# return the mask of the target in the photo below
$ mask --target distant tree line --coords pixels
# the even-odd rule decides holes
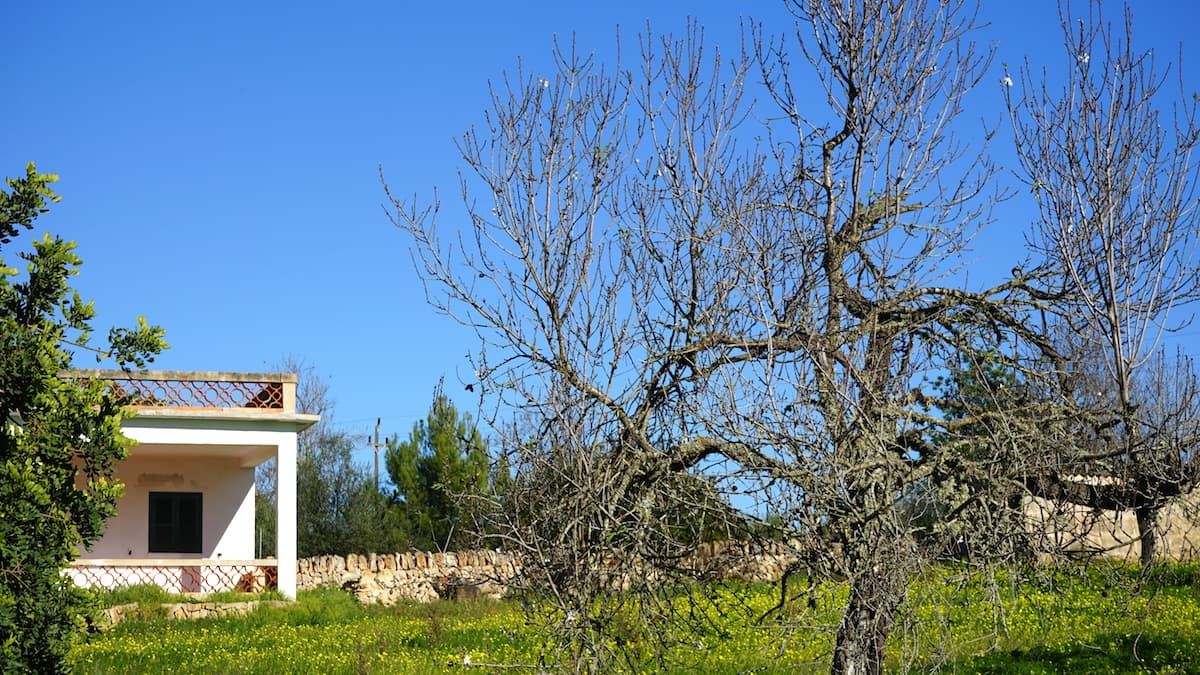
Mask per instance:
[[[321,421],[299,435],[297,453],[297,551],[299,556],[420,550],[453,550],[481,545],[473,517],[492,488],[502,484],[505,471],[493,468],[485,438],[469,414],[460,413],[438,386],[426,418],[415,423],[406,441],[394,436],[388,440],[384,459],[388,483],[377,486],[372,468],[353,459],[355,436],[335,423],[334,402],[327,383],[310,363],[289,357],[275,367],[298,374],[297,411],[321,415]],[[274,556],[276,515],[275,460],[261,466],[256,477],[256,556]]]

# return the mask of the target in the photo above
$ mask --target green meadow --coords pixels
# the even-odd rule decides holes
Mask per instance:
[[[77,673],[407,673],[548,671],[563,657],[544,629],[556,618],[519,599],[496,601],[448,601],[365,608],[339,589],[302,592],[295,603],[285,607],[267,607],[241,618],[177,621],[155,618],[153,608],[162,599],[153,595],[108,595],[105,603],[144,602],[142,617],[93,635],[73,651],[72,666]],[[942,569],[915,583],[897,622],[889,648],[888,671],[988,673],[1130,672],[1157,673],[1200,673],[1200,567],[1175,564],[1146,580],[1133,569],[1107,567],[1043,569],[1021,574],[969,575],[959,569]],[[730,584],[699,586],[673,599],[678,615],[691,618],[689,631],[664,631],[670,642],[649,638],[637,604],[625,603],[603,638],[619,657],[614,668],[626,672],[782,673],[827,671],[845,587],[833,585],[811,588],[793,581],[793,595],[781,604],[778,586]]]

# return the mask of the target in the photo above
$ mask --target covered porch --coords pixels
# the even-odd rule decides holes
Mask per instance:
[[[206,592],[276,588],[288,598],[296,593],[296,434],[318,421],[318,417],[295,412],[296,375],[280,374],[153,371],[130,373],[119,371],[86,370],[72,372],[75,377],[107,380],[131,397],[134,416],[122,421],[123,434],[138,442],[117,469],[117,477],[127,486],[103,537],[77,559],[68,573],[78,585],[110,587],[154,583],[171,592]],[[277,461],[276,558],[255,559],[255,467],[273,458]]]

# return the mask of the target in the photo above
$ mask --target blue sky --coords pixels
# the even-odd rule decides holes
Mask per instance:
[[[731,53],[740,47],[739,18],[750,15],[782,30],[789,20],[782,4],[768,1],[658,2],[341,2],[66,2],[0,2],[0,40],[6,97],[0,116],[0,175],[18,175],[30,159],[43,171],[58,173],[63,201],[37,226],[75,240],[85,266],[76,286],[97,304],[100,326],[131,324],[139,313],[164,326],[172,347],[153,367],[184,370],[262,371],[288,353],[309,360],[331,383],[340,425],[365,435],[382,416],[384,434],[406,434],[427,409],[433,387],[444,374],[447,391],[468,411],[474,403],[459,384],[470,372],[464,356],[476,345],[472,334],[430,310],[412,268],[406,241],[386,219],[378,171],[382,164],[394,193],[456,195],[454,138],[483,117],[489,82],[522,58],[531,71],[546,67],[555,35],[608,58],[620,25],[626,50],[649,19],[656,32],[679,31],[691,15],[705,25],[707,41]],[[1002,64],[1057,59],[1060,39],[1054,0],[983,0],[983,18],[993,23],[979,38],[997,44],[996,81]],[[1200,17],[1192,2],[1135,1],[1137,41],[1172,59]],[[980,243],[980,254],[1006,269],[1016,260],[1029,213],[1011,204]],[[1002,103],[997,85],[981,90],[973,116],[998,120]],[[1184,46],[1187,89],[1200,89],[1200,56]]]

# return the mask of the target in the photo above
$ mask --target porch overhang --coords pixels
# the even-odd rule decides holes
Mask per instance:
[[[215,373],[211,372],[76,370],[65,375],[82,380],[103,380],[128,399],[128,408],[133,414],[122,421],[122,432],[137,443],[129,451],[129,461],[139,463],[143,471],[132,478],[142,491],[198,484],[173,467],[172,462],[192,467],[212,461],[244,472],[274,457],[277,461],[277,522],[276,557],[271,576],[284,596],[296,596],[296,434],[319,422],[319,416],[295,412],[297,375],[288,373]],[[177,563],[192,579],[206,578],[222,564],[206,555]],[[253,522],[253,484],[244,482],[243,497],[227,494],[215,498],[219,506],[229,498],[248,506],[237,510],[237,523]],[[157,565],[141,565],[127,558],[122,565],[98,565],[108,570],[122,569],[121,575]],[[83,560],[79,564],[97,566],[97,559]],[[197,577],[192,568],[208,570]],[[187,487],[193,492],[207,488]]]
[[[134,408],[134,416],[123,421],[122,428],[126,436],[138,442],[130,454],[170,458],[213,457],[236,458],[243,467],[254,467],[276,456],[280,433],[295,434],[319,422],[319,416],[295,413],[280,413],[267,416],[261,413],[247,413],[236,410],[180,410],[168,408]]]

